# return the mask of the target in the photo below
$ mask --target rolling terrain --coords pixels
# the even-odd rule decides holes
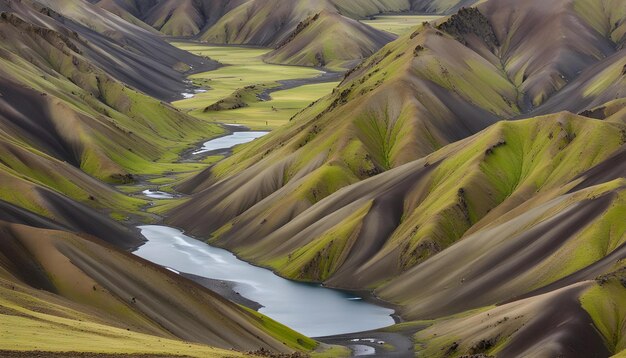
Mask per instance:
[[[354,1],[332,0],[317,1],[303,0],[284,2],[273,0],[248,0],[228,1],[218,0],[185,1],[161,0],[147,1],[125,0],[89,0],[93,3],[135,24],[142,23],[170,36],[191,38],[213,44],[228,44],[270,47],[276,50],[265,58],[269,62],[293,65],[316,66],[340,69],[353,66],[395,38],[393,34],[381,32],[357,20],[384,13],[447,13],[472,4],[475,0],[368,0]]]
[[[223,128],[186,115],[164,101],[178,98],[190,85],[183,80],[190,69],[205,70],[215,67],[215,61],[193,55],[168,44],[156,31],[137,26],[86,2],[28,1],[0,2],[0,179],[0,317],[13,328],[1,332],[0,351],[28,351],[67,352],[69,347],[84,353],[130,353],[203,356],[241,356],[237,352],[263,349],[274,352],[312,351],[317,343],[261,315],[233,303],[205,288],[125,252],[141,244],[143,240],[136,231],[117,221],[155,220],[143,210],[150,202],[140,197],[128,196],[110,184],[140,183],[145,175],[162,175],[169,171],[190,172],[203,167],[201,163],[175,163],[179,153],[197,141],[226,132]],[[38,340],[32,336],[54,331]]]
[[[392,356],[461,357],[617,357],[626,355],[626,33],[626,2],[619,0],[293,0],[77,0],[0,0],[0,356],[114,356],[271,357],[345,356],[348,348],[320,343],[236,302],[261,306],[241,293],[222,280],[223,296],[210,289],[212,277],[194,277],[147,261],[130,253],[145,242],[136,226],[163,222],[288,279],[373,295],[363,300],[395,308],[398,324],[372,332],[318,339]],[[274,131],[249,143],[196,156],[192,152],[209,139],[226,135],[242,123],[253,128]],[[392,14],[433,16],[408,30]],[[144,189],[157,190],[167,198],[155,200]],[[368,25],[378,15],[391,24]]]
[[[288,125],[241,149],[223,161],[176,187],[193,198],[170,212],[166,221],[290,278],[350,289],[374,289],[377,295],[402,307],[403,317],[433,325],[417,334],[417,348],[433,356],[476,354],[511,356],[522,354],[586,356],[585,349],[603,356],[623,351],[621,328],[623,320],[615,322],[605,313],[626,293],[616,278],[606,288],[599,278],[622,269],[626,228],[620,223],[624,210],[623,152],[626,141],[623,100],[626,61],[624,54],[626,4],[608,1],[564,0],[554,2],[490,0],[430,24],[424,24],[381,49],[350,72],[332,94],[316,102],[293,117]],[[589,335],[596,342],[584,349],[575,342]],[[531,337],[525,326],[546,328]],[[581,321],[565,326],[559,324],[568,317]],[[566,314],[557,311],[561,303],[567,307]],[[485,324],[484,312],[495,314]],[[462,327],[477,327],[465,335]]]
[[[376,30],[355,20],[344,17],[339,14],[326,11],[322,11],[321,13],[314,15],[300,23],[297,28],[288,39],[277,45],[275,50],[267,54],[264,58],[267,62],[294,65],[333,68],[350,68],[395,38],[392,35]],[[345,40],[328,40],[335,37]]]

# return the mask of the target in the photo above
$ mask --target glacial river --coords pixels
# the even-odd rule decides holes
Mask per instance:
[[[264,306],[258,311],[310,337],[317,337],[370,330],[394,324],[393,310],[367,302],[355,295],[338,290],[322,287],[321,285],[296,282],[279,277],[269,270],[255,266],[241,260],[226,250],[214,247],[185,235],[179,230],[171,227],[151,225],[139,227],[147,242],[133,253],[136,255],[177,272],[182,272],[213,279],[235,282],[235,290],[244,297],[257,302]],[[254,139],[258,132],[237,132],[232,135],[206,142],[201,150],[214,150],[225,149]]]

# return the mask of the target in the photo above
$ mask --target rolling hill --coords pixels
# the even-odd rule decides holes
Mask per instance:
[[[138,27],[86,2],[30,1],[0,2],[0,182],[0,314],[13,328],[0,334],[0,351],[22,351],[67,352],[68,345],[84,353],[190,354],[196,356],[242,356],[227,350],[280,352],[311,351],[317,343],[257,313],[237,305],[196,284],[126,252],[144,242],[138,233],[114,220],[144,220],[149,215],[140,209],[149,203],[144,199],[125,195],[111,185],[137,181],[136,173],[159,174],[176,169],[193,170],[195,166],[172,162],[190,143],[224,132],[221,128],[186,115],[158,98],[173,98],[188,85],[183,81],[184,73],[194,66],[210,68],[214,62],[174,48],[153,31]]]
[[[411,332],[417,355],[430,357],[551,356],[580,357],[624,355],[626,286],[626,73],[626,2],[619,0],[356,0],[234,0],[78,0],[0,0],[0,318],[9,328],[0,330],[0,354],[69,354],[68,345],[80,354],[171,356],[297,356],[318,353],[321,344],[172,272],[128,253],[143,242],[132,226],[153,218],[147,199],[122,192],[141,189],[152,178],[173,173],[185,178],[174,188],[189,197],[164,204],[165,222],[287,278],[349,290],[368,291],[396,307],[404,322],[385,330]],[[194,143],[224,133],[225,128],[188,115],[167,103],[190,89],[186,74],[215,68],[216,62],[175,48],[165,40],[168,35],[212,42],[276,47],[264,59],[268,62],[349,70],[332,93],[302,109],[283,127],[251,143],[233,149],[233,155],[213,165],[181,161],[178,155]],[[357,20],[381,13],[416,11],[451,15],[421,25],[397,39]],[[262,100],[263,86],[248,86],[206,108],[224,111]]]
[[[386,44],[394,39],[392,35],[374,29],[357,21],[332,12],[323,11],[301,22],[288,39],[277,45],[275,50],[264,56],[265,62],[316,67],[339,68],[350,68],[371,55]]]
[[[625,294],[615,285],[614,298],[593,296],[594,308],[584,298],[604,288],[593,279],[620,269],[626,229],[617,218],[624,213],[623,155],[625,140],[623,94],[625,89],[624,24],[626,3],[606,1],[566,0],[549,2],[490,0],[433,23],[423,25],[381,49],[350,72],[332,94],[294,116],[288,126],[236,151],[234,155],[177,187],[194,197],[171,212],[166,221],[290,278],[350,289],[374,289],[377,295],[401,306],[404,317],[433,325],[415,336],[431,356],[449,355],[534,352],[540,355],[563,354],[586,335],[580,325],[593,324],[598,330],[591,351],[613,354],[623,350],[618,331],[604,328],[614,323],[600,308]],[[557,302],[567,302],[568,311],[579,325],[560,327]],[[545,325],[540,334],[525,339],[523,326]],[[486,324],[481,312],[496,312],[499,318]],[[555,336],[552,348],[541,348],[541,341]],[[467,326],[478,327],[466,335],[459,333]],[[524,319],[513,321],[517,306]],[[491,328],[492,336],[482,335],[489,323]],[[493,324],[505,316],[512,322]]]
[[[210,43],[260,46],[277,48],[265,58],[268,62],[295,65],[328,67],[334,70],[353,66],[392,40],[394,36],[374,29],[356,20],[383,13],[419,12],[436,13],[448,12],[474,1],[418,1],[372,0],[355,1],[330,0],[320,1],[298,0],[285,3],[274,0],[204,1],[182,1],[161,0],[139,2],[134,0],[91,0],[97,5],[133,23],[142,21],[166,35],[191,38]],[[334,41],[328,41],[332,34]]]

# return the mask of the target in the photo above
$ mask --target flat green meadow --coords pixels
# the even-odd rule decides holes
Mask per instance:
[[[279,87],[279,81],[302,79],[312,79],[323,74],[320,70],[304,67],[269,64],[262,61],[262,56],[272,49],[230,46],[216,46],[192,43],[175,43],[173,45],[196,54],[209,57],[220,62],[224,65],[216,70],[192,75],[188,78],[195,84],[206,89],[206,92],[198,93],[192,98],[180,100],[173,103],[179,109],[187,111],[195,117],[210,121],[245,125],[253,129],[274,129],[286,123],[296,113],[310,103],[330,93],[336,87],[337,82],[309,84],[286,90],[281,90],[271,93],[271,99],[266,101],[255,101],[247,102],[247,107],[232,110],[214,111],[203,111],[206,107],[233,94],[237,90],[249,86],[256,85],[268,89]]]
[[[361,22],[377,29],[398,35],[403,35],[411,31],[416,26],[424,22],[429,22],[441,18],[441,16],[435,15],[386,15],[384,16],[377,16],[372,20],[361,20]]]

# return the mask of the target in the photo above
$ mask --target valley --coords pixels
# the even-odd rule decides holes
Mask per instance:
[[[0,0],[0,357],[347,357],[351,356],[464,358],[553,357],[622,357],[626,351],[626,4],[621,0],[292,0]]]
[[[391,33],[399,36],[407,33],[411,31],[411,29],[425,22],[432,22],[443,17],[439,15],[391,15],[373,16],[373,18],[360,21],[377,29]]]
[[[216,70],[190,76],[189,80],[201,88],[206,87],[208,91],[196,94],[193,98],[180,100],[172,103],[177,107],[190,113],[194,117],[217,122],[244,125],[252,129],[274,129],[287,123],[292,116],[312,102],[330,93],[338,82],[340,75],[306,67],[267,64],[261,58],[272,49],[268,49],[234,46],[220,47],[194,43],[172,43],[177,47],[195,54],[212,58],[220,62],[224,66]],[[227,102],[216,111],[205,111],[206,108],[225,98]]]

